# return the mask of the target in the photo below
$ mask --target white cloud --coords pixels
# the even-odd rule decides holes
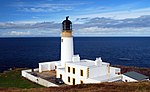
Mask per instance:
[[[9,34],[7,35],[16,36],[24,36],[31,35],[31,32],[29,31],[24,32],[26,31],[19,32],[21,31],[12,31],[7,33]]]
[[[109,18],[103,18],[105,17],[99,18],[100,17],[92,18],[87,18],[77,19],[77,21],[82,21],[83,19],[83,23],[75,24],[73,24],[74,35],[77,36],[150,36],[150,14],[148,17],[148,15],[146,16],[142,16],[137,18],[127,19],[122,19],[118,20]],[[61,27],[61,23],[49,22],[37,22],[39,23],[28,22],[22,23],[24,22],[20,22],[14,23],[16,22],[11,22],[9,23],[0,23],[0,36],[60,36]]]
[[[19,10],[17,11],[33,12],[58,12],[63,11],[63,12],[75,9],[77,8],[74,8],[82,5],[89,4],[89,2],[81,1],[67,1],[69,0],[63,1],[65,0],[61,1],[56,2],[58,1],[42,1],[42,0],[37,2],[31,3],[30,3],[27,1],[21,1],[15,2],[10,5],[11,7],[15,7]]]
[[[20,11],[31,12],[56,12],[63,11],[67,11],[73,9],[71,7],[67,7],[63,6],[65,7],[61,6],[53,6],[51,7],[44,7],[46,8],[40,7],[29,7],[21,8]]]
[[[19,9],[19,11],[32,12],[54,12],[65,11],[72,10],[74,5],[68,4],[46,4],[42,3],[44,4],[37,4],[35,5],[31,4],[25,5],[27,4],[18,5]]]
[[[141,28],[129,28],[131,27],[127,28],[102,28],[94,27],[90,27],[88,28],[84,28],[76,30],[75,35],[78,36],[150,36],[150,27],[148,28],[143,28],[145,27]]]
[[[76,16],[72,16],[75,18],[87,18],[85,17],[91,18],[100,17],[104,17],[118,19],[134,18],[141,17],[139,16],[146,15],[150,15],[150,11],[149,13],[150,9],[150,7],[147,8],[137,9],[136,9],[128,11],[129,10],[123,10],[119,11],[115,10],[117,11],[113,11],[102,13],[98,13],[88,14],[84,14]]]

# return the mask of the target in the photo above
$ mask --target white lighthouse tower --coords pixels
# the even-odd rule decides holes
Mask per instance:
[[[69,20],[67,19],[70,17],[66,17],[66,18],[62,23],[61,42],[61,60],[57,61],[43,62],[39,63],[39,69],[38,69],[40,73],[45,71],[49,71],[50,75],[51,76],[49,77],[54,76],[54,71],[57,71],[56,72],[56,79],[57,79],[54,83],[50,81],[50,79],[44,82],[42,78],[42,81],[39,77],[37,82],[37,76],[33,77],[29,77],[34,75],[30,75],[29,70],[22,71],[22,75],[30,80],[34,81],[36,83],[43,85],[47,87],[53,86],[57,86],[59,85],[55,85],[55,82],[60,83],[64,83],[69,85],[73,85],[87,83],[94,83],[107,82],[111,82],[120,81],[122,78],[121,73],[121,69],[116,67],[112,67],[111,68],[110,63],[104,62],[102,61],[101,57],[97,58],[94,60],[83,59],[81,60],[79,55],[74,55],[73,41],[72,30],[72,22]],[[44,77],[44,80],[47,79],[47,74],[45,79]],[[44,73],[43,73],[44,75],[46,74]],[[54,79],[51,80],[54,81]],[[37,70],[36,68],[35,70]],[[50,70],[54,70],[52,71]]]
[[[64,66],[65,66],[65,63],[68,62],[72,62],[72,58],[74,54],[73,44],[72,29],[72,23],[69,19],[68,21],[69,15],[68,17],[67,15],[66,20],[63,21],[62,24],[61,41],[61,65]]]

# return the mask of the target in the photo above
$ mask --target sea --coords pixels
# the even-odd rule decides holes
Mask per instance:
[[[143,67],[150,68],[150,37],[74,37],[74,53],[80,55],[81,59],[86,59],[95,60],[96,58],[101,57],[103,61],[105,61],[111,63],[111,65],[119,65],[128,66]],[[60,51],[61,43],[60,45],[61,38],[59,37],[23,37],[21,38],[0,38],[0,72],[2,72],[11,68],[37,68],[39,62],[48,62],[53,61],[60,60]]]

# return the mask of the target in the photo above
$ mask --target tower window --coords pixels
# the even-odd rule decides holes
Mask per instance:
[[[80,70],[80,75],[83,76],[83,70]]]
[[[75,74],[75,68],[73,68],[73,74]]]
[[[61,42],[63,42],[63,39],[61,39]]]
[[[68,82],[70,82],[70,77],[68,77]]]
[[[70,72],[70,67],[68,67],[68,72]]]

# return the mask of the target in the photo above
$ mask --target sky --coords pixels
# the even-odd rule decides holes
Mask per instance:
[[[150,36],[150,0],[0,0],[0,37],[59,37],[62,30],[62,26],[61,22],[65,19],[66,16],[69,16],[69,19],[72,21],[73,25],[73,32],[74,36],[96,36],[100,37],[107,36]]]

